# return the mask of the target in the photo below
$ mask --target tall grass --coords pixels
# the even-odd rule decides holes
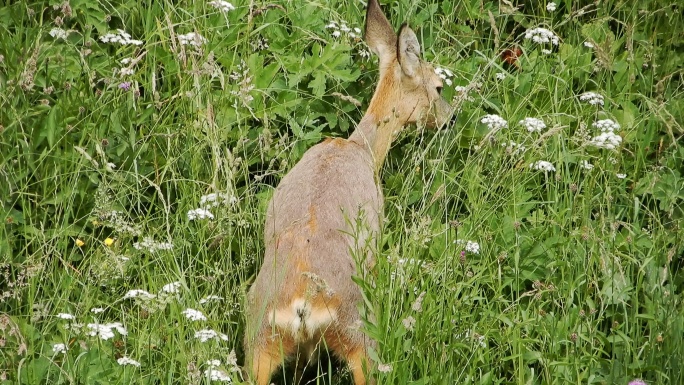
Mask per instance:
[[[243,296],[262,258],[262,214],[274,187],[308,148],[326,136],[347,136],[363,114],[377,79],[377,64],[353,28],[363,27],[363,2],[241,1],[225,12],[208,2],[58,1],[8,2],[0,8],[0,220],[0,384],[242,382]],[[365,294],[366,333],[378,341],[371,369],[379,384],[625,384],[640,378],[649,384],[684,384],[683,232],[682,65],[682,5],[667,2],[557,1],[557,7],[462,0],[383,3],[395,26],[406,20],[418,31],[425,57],[443,70],[446,97],[458,108],[459,122],[439,132],[408,127],[397,139],[382,173],[386,202],[382,245],[372,277],[358,277]],[[350,384],[345,368],[323,363],[311,370],[312,383]],[[595,146],[602,130],[593,124],[607,118],[618,124],[619,147],[610,149]],[[559,44],[533,42],[525,33],[541,26],[559,37]],[[540,118],[547,127],[531,132],[521,121],[528,117]],[[500,128],[481,122],[488,113],[500,116],[508,125]],[[587,91],[603,96],[603,104],[592,104],[579,98]],[[537,161],[549,162],[555,171],[537,170]],[[277,380],[292,383],[288,373]]]

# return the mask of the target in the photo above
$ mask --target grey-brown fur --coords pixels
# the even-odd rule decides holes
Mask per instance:
[[[266,216],[264,262],[248,295],[247,307],[246,364],[250,376],[259,385],[268,385],[271,375],[283,361],[298,355],[306,359],[325,338],[325,346],[350,364],[356,385],[366,384],[367,348],[373,344],[359,331],[360,319],[357,308],[361,301],[361,292],[351,278],[358,273],[352,250],[358,250],[362,269],[372,265],[375,242],[381,229],[383,201],[378,175],[395,134],[407,123],[422,122],[430,126],[441,126],[451,114],[451,108],[439,95],[442,84],[431,66],[421,60],[419,42],[411,29],[403,25],[397,37],[376,0],[370,0],[367,8],[365,37],[370,49],[380,57],[380,80],[367,112],[348,140],[337,138],[313,146],[283,179],[272,197]]]

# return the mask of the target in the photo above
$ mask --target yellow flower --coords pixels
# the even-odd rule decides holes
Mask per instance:
[[[114,243],[114,239],[108,237],[104,240],[104,244],[109,247],[110,246]]]
[[[81,247],[85,245],[85,242],[80,239],[77,238],[75,242],[76,246]]]

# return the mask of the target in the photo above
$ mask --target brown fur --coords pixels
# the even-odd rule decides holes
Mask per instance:
[[[328,139],[311,148],[283,179],[274,194],[266,214],[264,263],[249,293],[247,302],[246,367],[251,379],[258,385],[268,385],[272,374],[285,360],[296,357],[298,374],[307,361],[313,358],[322,342],[332,352],[349,364],[356,385],[367,384],[366,370],[370,370],[366,347],[374,345],[359,329],[361,322],[357,307],[363,299],[360,290],[350,278],[358,273],[352,251],[361,251],[364,270],[373,264],[373,246],[380,229],[383,201],[378,175],[394,136],[407,123],[424,122],[429,126],[441,126],[451,114],[451,108],[439,95],[442,84],[432,67],[420,59],[420,47],[414,32],[404,25],[397,36],[375,0],[369,0],[366,17],[365,37],[369,47],[380,57],[380,81],[365,115],[349,139]]]

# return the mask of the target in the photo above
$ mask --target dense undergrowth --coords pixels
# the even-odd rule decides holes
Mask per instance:
[[[262,1],[216,2],[122,1],[5,1],[0,8],[0,367],[0,384],[212,383],[242,381],[243,295],[261,260],[263,210],[275,185],[309,147],[327,136],[347,136],[361,117],[377,81],[377,64],[361,39],[364,4],[360,1]],[[382,173],[386,199],[386,226],[373,284],[363,284],[374,323],[366,323],[367,333],[379,341],[372,370],[379,384],[625,384],[639,378],[650,384],[684,384],[683,160],[684,18],[681,5],[673,1],[561,1],[550,3],[466,0],[426,0],[383,3],[395,26],[407,20],[417,32],[426,58],[437,66],[446,83],[444,94],[458,109],[459,121],[441,132],[409,128],[398,137]],[[313,370],[319,383],[351,383],[344,370],[327,371],[325,364]]]

